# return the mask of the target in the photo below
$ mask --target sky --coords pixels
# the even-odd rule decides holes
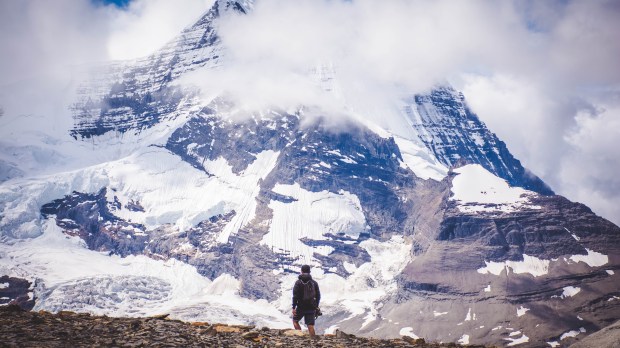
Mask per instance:
[[[249,16],[233,16],[221,21],[219,29],[230,60],[229,68],[218,72],[215,80],[247,100],[298,102],[312,92],[303,76],[312,67],[327,65],[337,70],[342,88],[358,99],[380,106],[386,96],[404,91],[416,93],[447,81],[464,93],[469,106],[506,143],[511,152],[558,193],[589,206],[598,214],[620,225],[620,152],[617,148],[620,130],[620,0],[570,1],[446,1],[398,0],[384,1],[362,0],[257,0]],[[0,105],[3,119],[21,113],[37,113],[51,120],[66,117],[66,103],[70,101],[80,67],[112,60],[133,59],[153,52],[195,21],[210,7],[214,0],[20,0],[0,0]]]

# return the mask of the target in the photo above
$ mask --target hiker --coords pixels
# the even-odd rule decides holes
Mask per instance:
[[[293,325],[296,330],[301,330],[299,322],[303,316],[304,322],[308,328],[309,333],[312,338],[316,337],[314,328],[315,320],[321,296],[318,283],[311,278],[309,265],[303,265],[301,268],[301,273],[294,285],[293,290],[292,306],[293,320]]]

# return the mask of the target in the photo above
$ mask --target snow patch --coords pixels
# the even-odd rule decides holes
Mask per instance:
[[[451,190],[453,194],[450,199],[459,202],[459,209],[463,212],[489,212],[496,211],[511,212],[526,206],[531,209],[541,209],[537,206],[528,205],[529,201],[528,197],[536,195],[536,193],[517,187],[510,187],[506,181],[494,175],[478,164],[471,164],[455,169],[454,172],[459,174],[453,179]]]
[[[389,298],[397,291],[397,284],[396,277],[411,260],[410,252],[412,244],[400,236],[394,236],[384,243],[370,238],[362,242],[358,245],[367,251],[371,260],[360,265],[349,277],[345,278],[333,273],[324,273],[321,268],[313,268],[312,275],[320,284],[322,296],[320,306],[325,313],[347,312],[351,314],[342,321],[357,317],[363,318],[362,327],[379,318],[379,310],[385,300]],[[277,306],[282,312],[290,313],[290,293],[297,278],[297,274],[287,274],[281,278],[280,298]]]
[[[334,334],[334,332],[340,327],[337,325],[332,325],[324,330],[324,334]]]
[[[0,254],[7,256],[0,258],[0,274],[29,279],[39,278],[44,288],[34,289],[38,299],[34,309],[55,311],[65,309],[102,315],[137,317],[168,313],[174,318],[186,320],[247,324],[259,322],[263,325],[282,328],[290,326],[290,319],[265,300],[249,300],[238,295],[239,281],[225,273],[213,281],[200,275],[194,267],[174,259],[164,261],[151,259],[145,256],[129,256],[122,258],[118,256],[86,249],[81,238],[65,236],[52,218],[43,222],[43,234],[37,238],[18,241],[13,245],[0,244]]]
[[[181,232],[215,215],[227,213],[233,210],[238,212],[219,238],[225,243],[228,237],[253,218],[256,204],[255,199],[259,191],[258,181],[266,176],[275,167],[278,152],[265,151],[256,155],[256,160],[244,171],[238,175],[234,174],[224,159],[206,162],[205,167],[213,176],[209,177],[178,157],[159,147],[150,147],[121,159],[75,171],[17,181],[0,187],[0,209],[5,218],[0,222],[0,230],[11,230],[16,237],[35,237],[41,234],[40,205],[75,192],[95,193],[107,186],[107,199],[113,202],[116,196],[124,208],[130,201],[140,202],[145,211],[135,211],[127,209],[115,210],[114,214],[125,220],[145,225],[147,229],[153,229],[163,224],[174,224]]]
[[[563,333],[560,337],[560,341],[565,339],[568,338],[573,338],[577,336],[581,333],[585,333],[586,332],[585,328],[582,327],[578,330],[573,330]]]
[[[559,296],[563,299],[565,298],[574,296],[582,290],[578,287],[568,286],[563,288],[563,292],[561,296]]]
[[[468,312],[465,319],[464,320],[464,321],[468,321],[475,320],[475,313],[474,313],[472,318],[471,307],[470,309],[469,307]]]
[[[358,268],[354,265],[356,264],[350,263],[345,261],[344,263],[343,261],[343,266],[346,271],[350,273],[353,273]]]
[[[586,263],[589,267],[598,267],[607,264],[609,260],[607,255],[602,254],[586,248],[587,255],[574,255],[569,258],[574,262],[582,262]]]
[[[411,327],[404,327],[400,329],[399,334],[399,335],[404,336],[408,336],[414,339],[418,339],[419,337],[414,333],[413,332],[413,328]]]
[[[518,338],[514,338],[508,337],[510,338],[504,338],[504,340],[509,341],[511,342],[506,345],[509,346],[514,346],[525,343],[529,342],[529,337],[524,334],[520,337]]]
[[[610,275],[614,275],[614,271],[612,270],[606,270],[606,272]]]
[[[277,184],[272,191],[287,196],[292,197],[295,201],[288,203],[272,200],[268,206],[274,211],[268,234],[264,235],[260,243],[269,247],[278,252],[286,253],[304,263],[312,263],[314,252],[325,255],[332,251],[333,247],[323,246],[311,247],[303,243],[300,239],[317,240],[326,240],[325,234],[335,234],[342,233],[356,240],[360,233],[367,229],[366,220],[363,214],[360,202],[357,196],[345,191],[341,191],[337,194],[326,191],[312,192],[303,189],[296,183],[292,185],[285,185]]]
[[[516,274],[521,274],[528,273],[535,277],[544,275],[548,273],[550,261],[536,258],[536,257],[523,254],[523,261],[507,261],[501,262],[485,261],[486,266],[477,270],[478,273],[485,274],[492,274],[498,276],[506,269],[507,275],[511,270]]]
[[[565,227],[564,228],[576,241],[580,241],[580,237],[579,237],[574,233],[573,233],[568,229]]]
[[[490,292],[491,290],[491,286],[490,284],[486,286],[483,290],[485,292]]]
[[[457,343],[465,345],[468,345],[469,343],[470,336],[466,334],[463,334],[459,340],[458,339]]]
[[[237,175],[232,171],[232,167],[222,157],[214,161],[206,161],[203,166],[207,172],[216,176],[219,185],[206,193],[209,199],[220,204],[228,205],[231,207],[225,212],[235,210],[236,214],[233,218],[224,228],[216,240],[221,243],[227,243],[230,236],[236,234],[240,228],[244,226],[254,218],[256,207],[256,199],[260,191],[259,181],[264,178],[272,171],[276,164],[279,152],[267,150],[256,155],[256,159],[242,172]],[[232,203],[221,201],[224,197]]]
[[[408,168],[418,177],[426,180],[431,179],[438,181],[440,181],[447,175],[448,170],[444,165],[439,162],[435,156],[430,155],[427,149],[413,142],[413,141],[396,136],[393,137],[401,153],[402,157],[401,167]]]
[[[517,317],[520,317],[526,314],[526,312],[530,310],[529,308],[526,308],[522,306],[521,307],[517,309]]]
[[[441,312],[433,311],[434,318],[435,317],[436,317],[448,314],[448,312]]]
[[[9,283],[0,283],[0,289],[4,289],[9,287]]]

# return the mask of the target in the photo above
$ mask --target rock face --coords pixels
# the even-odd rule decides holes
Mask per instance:
[[[226,52],[217,31],[217,20],[226,13],[242,14],[251,10],[250,3],[220,0],[198,21],[160,51],[144,59],[106,67],[97,78],[84,84],[73,110],[75,124],[70,133],[77,149],[88,141],[104,160],[94,166],[0,186],[0,272],[37,281],[35,310],[144,314],[166,306],[174,318],[208,318],[255,325],[260,320],[289,324],[290,292],[300,265],[308,262],[325,294],[319,332],[341,330],[371,337],[410,337],[406,340],[379,341],[335,335],[334,344],[371,346],[410,344],[418,336],[434,341],[529,346],[566,345],[611,324],[620,317],[620,293],[617,288],[620,265],[620,229],[583,205],[554,194],[539,178],[528,172],[489,129],[469,110],[462,95],[447,85],[399,100],[406,129],[397,133],[348,117],[335,124],[331,113],[306,107],[244,111],[223,95],[205,103],[198,91],[179,87],[178,80],[193,70],[217,68],[226,63]],[[149,319],[118,320],[144,333],[172,324],[193,331],[173,345],[197,341],[208,345],[281,343],[254,329],[212,326],[204,332],[182,323]],[[64,313],[61,319],[98,322],[112,320]],[[111,345],[116,333],[92,344]],[[40,319],[47,322],[48,314],[18,314]],[[239,335],[222,342],[226,329]],[[7,289],[21,288],[12,279]],[[165,273],[173,266],[176,274]]]
[[[0,276],[0,306],[12,305],[17,306],[25,310],[30,310],[34,307],[35,301],[33,294],[33,284],[27,280],[8,276]]]
[[[600,347],[616,348],[620,347],[620,322],[616,322],[585,338],[575,343],[570,346],[572,348]]]
[[[220,39],[214,27],[214,20],[220,17],[222,13],[231,12],[245,13],[244,9],[239,3],[232,1],[218,1],[199,21],[186,29],[157,53],[128,65],[120,64],[101,68],[94,79],[80,88],[78,101],[71,107],[76,123],[71,133],[72,137],[89,138],[112,131],[121,133],[148,128],[157,123],[167,120],[181,108],[187,96],[180,88],[171,85],[172,81],[187,72],[204,67],[217,67],[220,63],[222,51]]]
[[[522,167],[521,163],[511,155],[505,144],[492,133],[467,106],[462,94],[449,87],[435,89],[427,95],[417,95],[408,100],[405,111],[413,128],[417,131],[419,139],[435,156],[441,163],[449,167],[462,163],[477,163],[498,176],[505,179],[513,186],[520,186],[545,195],[552,195],[553,191],[540,179]]]
[[[425,348],[460,347],[460,345],[427,343],[422,340],[414,340],[409,338],[385,340],[370,339],[347,334],[339,331],[335,334],[322,336],[315,340],[311,340],[306,332],[291,330],[277,330],[247,326],[231,326],[223,324],[211,324],[203,322],[188,323],[175,320],[167,320],[165,316],[146,318],[121,318],[99,317],[65,311],[54,314],[47,312],[24,312],[18,307],[0,307],[0,335],[3,339],[3,345],[10,346],[84,347],[97,346],[140,347],[266,347],[288,347],[299,346],[322,347],[410,347]]]

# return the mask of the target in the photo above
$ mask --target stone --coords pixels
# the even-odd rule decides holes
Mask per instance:
[[[156,319],[165,319],[169,317],[169,314],[161,314],[159,315],[152,316],[149,318]]]
[[[402,340],[408,343],[417,345],[418,344],[424,344],[425,342],[426,341],[422,338],[413,338],[409,336],[402,336]]]
[[[259,332],[255,331],[251,331],[244,333],[240,336],[248,340],[257,338],[260,336]]]
[[[297,336],[302,337],[307,335],[302,331],[301,330],[287,329],[289,330],[285,330],[281,333],[285,336]]]
[[[334,334],[336,338],[349,338],[353,336],[351,335],[350,335],[338,329],[336,330],[335,330]]]
[[[197,327],[209,326],[209,323],[205,322],[191,322],[190,325]]]
[[[213,327],[216,332],[221,333],[237,333],[242,331],[241,328],[233,326],[223,325],[216,325]]]
[[[0,337],[2,337],[2,346],[41,346],[44,341],[46,346],[56,347],[91,346],[120,347],[251,347],[294,347],[303,346],[333,348],[359,347],[364,348],[383,348],[405,346],[423,348],[457,347],[457,344],[429,344],[420,339],[408,343],[400,339],[384,340],[359,337],[341,332],[334,335],[317,336],[321,339],[310,340],[306,332],[291,329],[281,330],[265,328],[256,329],[252,326],[198,323],[199,324],[174,320],[155,320],[151,317],[147,318],[116,318],[92,316],[67,311],[59,314],[18,311],[5,307],[0,307]]]

